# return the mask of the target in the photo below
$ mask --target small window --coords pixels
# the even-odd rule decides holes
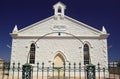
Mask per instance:
[[[58,13],[61,13],[61,9],[58,9]]]
[[[35,44],[33,42],[30,47],[30,58],[29,62],[30,64],[34,64],[35,62]]]

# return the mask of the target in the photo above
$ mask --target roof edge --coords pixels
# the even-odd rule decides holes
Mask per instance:
[[[99,30],[95,28],[84,23],[77,20],[65,15],[65,17],[81,25],[85,26],[85,27],[95,31],[99,33],[103,34],[102,31]],[[106,35],[107,35],[107,34],[106,33]]]
[[[110,33],[106,33],[106,34],[99,30],[95,28],[84,23],[70,17],[65,15],[64,19],[65,18],[66,18],[78,24],[86,27],[87,28],[99,33],[102,35],[103,35],[103,34],[108,36],[109,34]],[[18,35],[18,33],[30,28],[34,26],[44,22],[50,19],[56,17],[53,15],[47,18],[32,24],[32,25],[27,26],[24,28],[19,30],[17,33]],[[11,34],[13,34],[12,32]]]
[[[55,16],[51,16],[47,18],[37,22],[32,24],[33,25],[29,25],[24,28],[19,30],[18,33],[23,31],[34,26],[46,21],[54,17]]]

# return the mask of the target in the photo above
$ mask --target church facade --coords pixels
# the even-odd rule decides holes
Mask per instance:
[[[11,59],[11,63],[15,62],[16,63],[21,63],[21,65],[25,64],[26,62],[34,66],[36,66],[36,63],[40,63],[44,62],[46,67],[49,67],[54,63],[56,67],[60,67],[63,66],[63,62],[64,63],[68,64],[69,63],[73,64],[74,62],[77,63],[81,63],[81,66],[85,66],[92,63],[92,64],[97,65],[98,63],[103,67],[107,67],[108,65],[108,58],[107,43],[107,39],[109,35],[104,27],[102,27],[102,30],[98,30],[92,27],[74,19],[70,17],[65,15],[65,11],[66,7],[63,3],[59,2],[54,5],[53,4],[54,11],[54,15],[36,23],[26,27],[18,31],[17,24],[10,35],[12,36],[12,48]]]

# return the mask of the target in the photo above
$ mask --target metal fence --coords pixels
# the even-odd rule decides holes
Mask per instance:
[[[17,63],[17,68],[15,63],[13,63],[12,66],[7,65],[3,64],[5,65],[1,68],[0,69],[0,79],[120,79],[120,65],[115,63],[110,64],[109,63],[108,68],[102,68],[99,64],[95,66],[91,64],[87,66],[81,66],[80,62],[79,64],[73,63],[75,64],[65,64],[64,62],[63,67],[55,67],[54,63],[53,62],[52,67],[45,67],[45,64],[43,63],[41,64],[37,63],[36,66],[32,66],[28,64],[22,65],[21,67],[20,63]]]

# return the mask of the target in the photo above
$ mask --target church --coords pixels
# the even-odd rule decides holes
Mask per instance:
[[[46,67],[51,67],[52,63],[54,63],[56,67],[62,67],[64,62],[65,63],[67,64],[69,63],[73,64],[75,62],[76,64],[81,63],[82,68],[83,67],[89,64],[97,65],[98,63],[103,67],[107,68],[108,66],[108,58],[107,43],[107,39],[109,35],[106,30],[104,26],[103,26],[101,30],[99,30],[81,22],[74,19],[66,15],[65,16],[66,5],[60,2],[59,2],[54,5],[53,6],[54,11],[54,15],[47,18],[31,25],[19,30],[18,29],[17,25],[16,24],[13,30],[10,34],[12,38],[12,42],[11,59],[11,63],[18,63],[18,62],[22,65],[26,63],[28,63],[32,65],[32,66],[36,66],[36,63],[40,63],[44,62]]]

